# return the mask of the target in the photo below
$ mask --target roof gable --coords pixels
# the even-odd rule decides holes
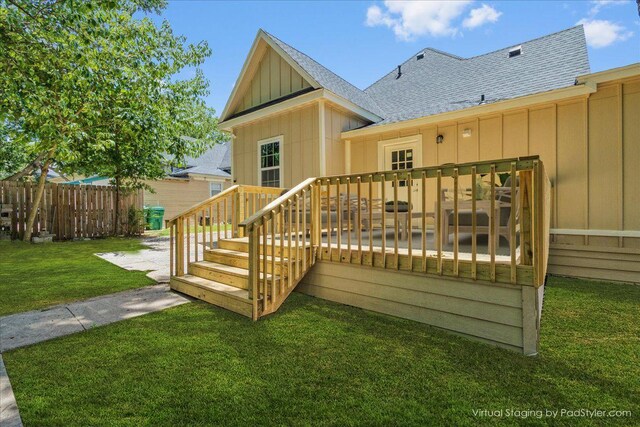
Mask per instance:
[[[299,92],[320,87],[318,83],[277,45],[272,38],[263,31],[259,30],[230,96],[221,115],[221,121],[223,121],[261,106],[290,96]]]

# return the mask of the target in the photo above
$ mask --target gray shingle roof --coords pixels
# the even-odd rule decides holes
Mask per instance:
[[[215,145],[200,156],[196,158],[190,157],[185,158],[186,167],[178,171],[171,173],[170,176],[175,177],[185,177],[192,174],[205,175],[227,178],[232,176],[225,170],[230,168],[230,155],[229,157],[230,145],[229,141]]]
[[[340,96],[364,109],[383,118],[383,112],[373,99],[366,93],[320,64],[308,56],[270,34],[266,32],[264,33],[269,37],[284,51],[302,68],[323,87],[337,95]]]
[[[431,49],[426,49],[424,59],[417,60],[415,54],[402,65],[402,76],[396,79],[397,69],[391,72],[365,90],[385,111],[385,119],[375,124],[382,124],[406,120],[470,107],[479,104],[482,94],[488,102],[518,97],[574,85],[576,77],[590,72],[584,31],[581,25],[520,44],[522,48],[522,55],[509,58],[509,51],[514,45],[489,53],[466,59],[453,56]]]
[[[424,58],[418,61],[415,54],[401,65],[402,75],[398,79],[396,68],[363,91],[349,83],[309,57],[271,35],[266,34],[324,88],[383,118],[373,125],[387,124],[470,107],[478,105],[483,94],[487,103],[529,95],[574,85],[577,76],[590,73],[584,30],[582,25],[471,58],[463,58],[431,48],[423,49]],[[509,49],[521,45],[522,55],[509,58]]]

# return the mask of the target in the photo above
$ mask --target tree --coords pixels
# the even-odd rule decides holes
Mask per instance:
[[[179,161],[186,155],[197,155],[219,138],[214,111],[206,107],[202,99],[208,92],[208,82],[197,68],[211,53],[205,42],[190,46],[183,37],[174,35],[167,21],[157,26],[147,17],[137,18],[136,12],[159,12],[165,4],[160,0],[64,1],[0,0],[0,64],[5,72],[0,75],[0,118],[7,141],[33,159],[39,159],[40,177],[34,200],[35,207],[40,203],[48,169],[54,161],[63,171],[106,174],[130,186],[141,185],[141,180],[162,177],[166,163],[164,153]],[[192,78],[176,78],[183,69],[196,68]],[[36,214],[33,208],[26,229],[31,230]],[[25,241],[32,236],[26,231]]]

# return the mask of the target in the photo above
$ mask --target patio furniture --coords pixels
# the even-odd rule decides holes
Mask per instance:
[[[515,204],[512,205],[511,184],[509,178],[505,183],[505,187],[495,187],[495,197],[493,217],[495,222],[496,238],[496,248],[499,247],[500,236],[504,236],[510,244],[511,212],[512,206],[516,209],[516,232],[520,231],[517,229],[518,220],[518,209],[519,181],[516,182]],[[482,199],[484,200],[476,200],[476,234],[490,234],[490,228],[489,224],[491,208],[491,200]],[[473,233],[472,222],[473,216],[471,200],[458,200],[458,233]],[[454,202],[450,200],[443,200],[441,204],[443,222],[441,232],[443,244],[448,244],[450,234],[454,233],[453,222],[454,224]],[[443,191],[443,199],[446,193]]]

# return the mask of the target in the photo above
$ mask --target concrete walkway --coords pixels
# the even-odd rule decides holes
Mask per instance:
[[[149,247],[137,252],[121,252],[101,253],[95,254],[99,257],[118,266],[127,270],[149,271],[147,276],[159,283],[169,283],[169,260],[170,258],[169,237],[152,237],[143,239],[143,244]]]
[[[1,355],[0,356],[0,426],[5,427],[22,427],[22,422],[19,413],[14,394]]]
[[[185,296],[169,291],[168,285],[154,285],[146,287],[93,298],[86,300],[55,306],[48,309],[21,313],[0,317],[0,353],[9,350],[54,338],[86,330],[93,327],[103,325],[162,310],[192,301]]]

